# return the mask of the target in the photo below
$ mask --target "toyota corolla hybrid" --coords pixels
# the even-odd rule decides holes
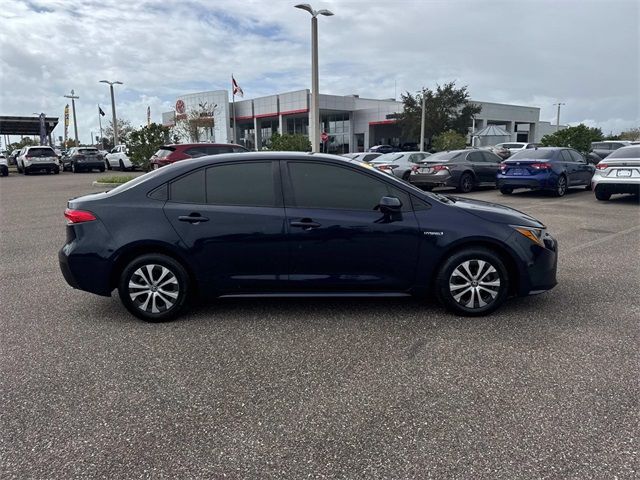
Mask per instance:
[[[556,286],[557,243],[540,221],[514,209],[491,203],[427,193],[367,165],[328,155],[268,152],[209,156],[175,164],[144,175],[110,191],[71,199],[66,210],[67,240],[58,257],[66,281],[75,288],[109,297],[115,288],[128,311],[146,321],[163,321],[176,317],[194,296],[206,297],[295,295],[424,296],[433,292],[447,308],[460,315],[484,315],[498,308],[508,296],[520,296],[542,292]]]

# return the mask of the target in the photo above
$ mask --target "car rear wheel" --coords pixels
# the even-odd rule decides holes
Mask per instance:
[[[107,170],[111,170],[112,169],[110,164],[108,160],[106,161],[105,162],[105,166]]]
[[[60,173],[60,169],[61,168],[57,167],[53,169],[53,173],[55,174],[59,174]]]
[[[126,169],[123,161],[120,158],[119,163],[120,172],[121,171],[125,171]]]
[[[473,177],[470,173],[466,172],[461,176],[459,182],[458,187],[458,191],[462,193],[469,193],[473,188]]]
[[[502,187],[501,186],[500,191],[503,195],[509,195],[513,193],[513,189],[508,187]]]
[[[446,308],[458,314],[468,316],[479,316],[488,314],[498,308],[507,298],[509,283],[508,273],[501,258],[491,251],[483,248],[470,248],[456,253],[449,257],[440,269],[436,279],[437,296]]]
[[[76,166],[75,162],[72,162],[71,165],[71,170],[74,174],[79,172],[79,170]]]
[[[567,180],[565,176],[561,175],[558,179],[556,188],[554,192],[555,196],[560,197],[564,196],[566,194],[567,190]]]
[[[606,191],[601,188],[596,188],[595,192],[595,196],[597,200],[602,201],[607,201],[611,198],[611,193]]]
[[[160,254],[146,254],[135,259],[126,266],[120,277],[118,288],[120,298],[125,307],[134,315],[141,319],[151,322],[161,322],[170,320],[176,317],[186,306],[189,288],[189,278],[183,266],[173,258]]]

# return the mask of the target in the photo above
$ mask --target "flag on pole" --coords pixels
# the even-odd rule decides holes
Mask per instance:
[[[243,91],[236,81],[234,77],[232,75],[232,82],[233,94],[234,96],[237,95],[241,97],[243,97]]]
[[[149,126],[151,122],[151,115],[150,106],[148,106],[147,109],[147,125]]]
[[[99,115],[101,116],[105,116],[105,112],[103,111],[99,105],[98,104],[99,110]]]

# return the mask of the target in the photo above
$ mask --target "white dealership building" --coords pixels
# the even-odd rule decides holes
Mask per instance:
[[[229,91],[218,90],[184,95],[177,99],[174,111],[163,113],[163,124],[169,126],[182,119],[202,118],[200,131],[197,139],[185,137],[184,141],[202,141],[222,143],[234,142],[234,120],[235,122],[235,142],[252,149],[268,148],[270,137],[274,132],[308,134],[310,93],[308,89],[237,101],[233,105],[229,100]],[[403,138],[394,116],[403,110],[403,104],[393,99],[371,99],[353,95],[344,96],[319,94],[321,131],[328,133],[328,140],[323,146],[325,151],[332,153],[362,152],[377,144],[390,144],[395,146],[418,141]],[[490,125],[498,126],[504,134],[500,141],[538,142],[545,134],[552,133],[556,127],[539,120],[540,107],[503,104],[469,100],[482,108],[473,125],[469,125],[469,144],[473,133],[478,133]],[[475,146],[485,145],[488,140],[481,136],[474,139]],[[497,143],[494,135],[490,142]]]

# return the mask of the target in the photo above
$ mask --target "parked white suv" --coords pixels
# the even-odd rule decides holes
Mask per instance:
[[[20,152],[17,158],[17,171],[26,175],[35,171],[45,171],[56,174],[60,173],[60,164],[59,159],[54,150],[49,146],[28,146],[23,148]]]
[[[133,165],[128,156],[128,150],[126,145],[116,145],[106,156],[106,167],[109,169],[118,168],[122,171],[127,170],[132,170],[134,166]]]
[[[6,156],[2,153],[0,153],[0,176],[8,176],[8,162]]]

